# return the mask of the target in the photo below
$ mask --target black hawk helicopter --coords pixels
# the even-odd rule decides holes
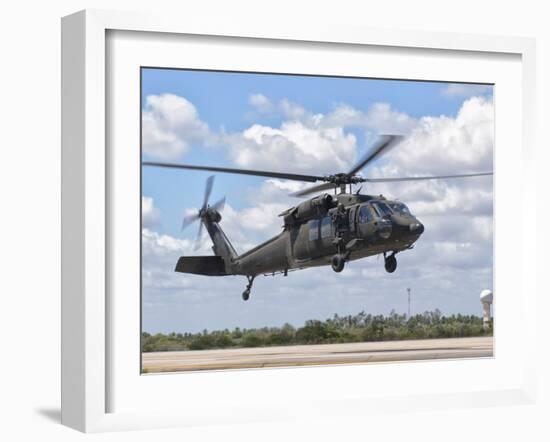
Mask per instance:
[[[280,214],[285,222],[281,233],[248,251],[238,254],[220,226],[221,211],[225,203],[225,198],[210,206],[208,202],[212,190],[214,175],[207,179],[202,208],[198,212],[184,218],[182,228],[200,219],[198,241],[205,226],[212,241],[214,256],[181,256],[175,267],[176,272],[215,276],[238,275],[246,276],[248,283],[242,295],[243,300],[248,300],[254,279],[259,275],[273,275],[280,272],[286,277],[289,270],[302,269],[330,264],[335,272],[341,272],[347,262],[375,255],[383,254],[386,272],[393,273],[397,266],[396,254],[411,249],[424,231],[424,226],[410,211],[403,202],[387,199],[383,196],[366,195],[352,192],[352,185],[362,183],[395,182],[474,177],[494,174],[490,172],[453,175],[392,178],[366,178],[356,174],[375,160],[383,153],[400,142],[403,137],[395,135],[387,135],[381,137],[372,149],[346,173],[321,176],[193,165],[152,162],[142,162],[144,166],[162,167],[249,175],[308,182],[323,182],[292,194],[299,197],[332,189],[333,193],[323,193],[286,210]]]

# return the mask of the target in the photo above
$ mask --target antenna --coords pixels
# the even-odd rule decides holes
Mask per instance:
[[[411,289],[409,288],[407,288],[408,296],[408,311],[407,318],[410,318],[410,295]]]

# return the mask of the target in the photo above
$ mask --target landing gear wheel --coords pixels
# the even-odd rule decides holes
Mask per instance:
[[[341,272],[344,268],[345,264],[345,260],[344,256],[340,254],[337,254],[332,257],[331,263],[332,269],[336,272]]]
[[[385,258],[385,269],[388,273],[392,273],[396,270],[397,266],[397,262],[396,258],[394,254],[393,254]]]
[[[242,298],[245,302],[246,301],[249,299],[250,294],[250,290],[248,289],[246,289],[242,294]]]

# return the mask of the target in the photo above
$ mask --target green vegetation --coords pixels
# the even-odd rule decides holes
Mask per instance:
[[[443,316],[439,310],[409,317],[392,312],[387,316],[366,314],[364,311],[356,315],[342,316],[337,315],[324,321],[308,320],[303,327],[296,328],[289,324],[278,327],[267,327],[256,329],[241,329],[214,331],[210,332],[205,330],[201,333],[177,333],[152,335],[146,332],[142,332],[142,351],[147,352],[160,351],[193,350],[311,344],[320,344],[414,339],[449,338],[492,335],[492,327],[488,330],[483,329],[482,318],[472,315],[459,315]]]

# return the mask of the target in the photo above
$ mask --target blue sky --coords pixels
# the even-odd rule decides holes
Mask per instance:
[[[492,86],[405,81],[155,69],[142,69],[143,159],[207,165],[321,173],[344,171],[382,132],[402,133],[408,137],[398,152],[392,152],[364,173],[376,175],[458,173],[492,168]],[[355,295],[357,283],[376,265],[373,260],[350,267],[347,278],[334,279],[331,268],[303,271],[304,275],[270,283],[260,282],[245,307],[239,297],[245,282],[234,277],[226,278],[226,283],[207,277],[173,274],[174,259],[183,254],[208,254],[209,240],[205,237],[201,251],[194,253],[190,247],[198,228],[196,224],[181,232],[180,227],[185,211],[200,207],[205,180],[211,173],[143,167],[142,172],[142,196],[149,199],[151,211],[143,215],[146,242],[144,260],[144,329],[151,331],[182,331],[281,324],[288,321],[299,325],[304,320],[360,311],[371,303],[373,312],[388,312],[398,304],[386,294],[401,290],[403,285],[423,281],[418,309],[439,308],[445,312],[478,313],[478,301],[471,297],[464,301],[457,290],[446,300],[441,297],[441,288],[454,286],[464,279],[464,272],[472,271],[472,292],[480,291],[492,282],[492,232],[486,232],[492,221],[492,180],[466,183],[425,183],[424,187],[408,186],[380,187],[369,191],[401,198],[432,222],[433,237],[426,235],[425,252],[403,254],[405,264],[412,263],[400,274],[400,266],[391,280],[383,273],[376,273],[381,289],[368,295]],[[228,204],[221,224],[239,252],[270,237],[278,231],[277,211],[300,202],[289,197],[291,183],[237,175],[217,174],[211,203],[226,195]],[[303,284],[315,277],[315,271],[335,284],[344,282],[350,294],[346,299],[323,296],[323,288],[304,290]],[[418,266],[418,258],[434,259],[433,250],[451,257],[448,265],[440,269],[446,276],[437,281]],[[471,219],[483,237],[483,251],[478,250],[480,242],[468,245],[464,219]],[[280,289],[304,293],[302,299],[293,298],[289,306]],[[474,270],[467,266],[469,252],[484,258]]]
[[[196,106],[201,119],[212,129],[224,129],[228,132],[237,132],[245,129],[255,122],[276,127],[285,119],[280,113],[254,114],[249,101],[251,95],[260,93],[274,102],[286,99],[318,113],[327,114],[342,102],[359,109],[367,109],[371,104],[379,102],[389,103],[391,107],[412,117],[419,118],[425,115],[442,115],[455,116],[463,103],[463,94],[451,95],[444,94],[448,87],[448,83],[326,77],[198,71],[144,68],[142,72],[142,107],[147,96],[169,93],[184,97]],[[143,194],[152,196],[165,216],[158,228],[159,232],[181,235],[180,228],[182,210],[187,207],[195,207],[200,204],[204,182],[211,173],[148,168],[143,168]],[[226,193],[231,195],[231,204],[238,209],[246,206],[246,200],[240,191],[243,186],[256,186],[264,182],[262,178],[234,176],[217,174],[215,192],[223,188],[225,192],[214,194],[214,200]],[[201,149],[199,145],[182,159],[191,164],[234,166],[218,149]],[[361,130],[351,127],[348,131],[358,136],[360,152],[370,147]],[[144,160],[156,160],[145,152]]]
[[[201,117],[215,127],[224,126],[228,129],[243,129],[252,122],[245,117],[250,110],[249,95],[257,93],[261,93],[274,101],[285,99],[299,103],[306,108],[323,113],[329,112],[335,105],[343,102],[359,108],[375,102],[388,102],[398,109],[415,117],[440,114],[455,115],[463,101],[461,96],[444,96],[443,91],[448,87],[448,83],[347,78],[222,72],[195,71],[168,69],[142,69],[142,106],[146,96],[168,92],[186,97],[200,110]],[[215,96],[216,106],[211,102]]]

